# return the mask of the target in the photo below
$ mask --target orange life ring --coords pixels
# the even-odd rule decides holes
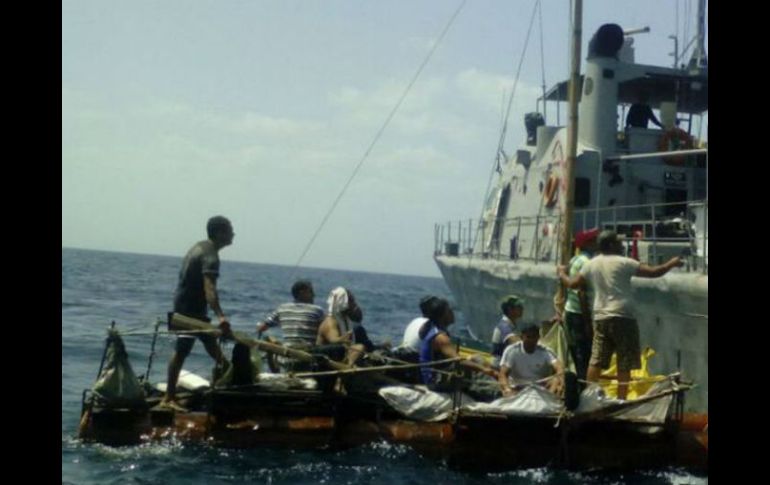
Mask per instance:
[[[559,183],[559,179],[556,175],[551,175],[547,181],[543,192],[543,196],[545,203],[546,207],[550,208],[554,206],[557,200],[558,189]]]
[[[660,140],[659,147],[659,151],[672,151],[676,150],[689,149],[693,148],[693,142],[692,137],[683,130],[679,128],[673,128],[673,129],[665,131]],[[683,154],[680,156],[669,156],[664,158],[664,162],[670,165],[680,166],[685,164],[686,158]]]

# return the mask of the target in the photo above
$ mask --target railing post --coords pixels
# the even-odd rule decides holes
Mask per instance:
[[[469,253],[473,255],[473,246],[472,229],[473,225],[472,223],[472,219],[469,219],[468,230],[468,248],[470,249]]]
[[[482,258],[485,257],[486,251],[485,243],[486,231],[486,225],[484,221],[482,219],[481,224],[481,243],[480,247],[482,256]]]

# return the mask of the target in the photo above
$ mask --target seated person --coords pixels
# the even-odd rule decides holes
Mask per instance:
[[[492,337],[492,346],[493,366],[498,367],[504,350],[509,345],[521,340],[520,336],[520,332],[516,324],[517,320],[523,316],[523,300],[515,295],[510,295],[503,300],[500,306],[502,313],[502,317],[494,329]]]
[[[365,344],[354,342],[354,325],[361,322],[363,314],[352,293],[342,287],[337,287],[332,290],[327,300],[328,306],[328,315],[319,326],[316,341],[316,346],[312,351],[328,355],[332,360],[341,360],[340,355],[349,365],[353,365],[365,350]]]
[[[284,335],[284,344],[289,347],[300,348],[311,346],[315,344],[319,327],[324,318],[324,312],[322,308],[314,304],[314,293],[312,284],[305,280],[299,280],[292,286],[291,291],[294,301],[280,305],[261,322],[257,326],[257,334],[261,337],[264,332],[270,328],[281,327]]]
[[[544,379],[551,377],[547,382],[546,386],[548,390],[558,395],[562,393],[564,381],[564,368],[552,351],[538,343],[539,339],[539,326],[534,323],[521,324],[521,341],[507,347],[502,356],[498,380],[503,396],[511,396],[525,384],[535,384],[542,385]],[[515,388],[510,387],[509,376],[514,380]]]
[[[421,317],[414,318],[407,326],[405,330],[402,343],[396,350],[403,354],[414,353],[415,357],[418,353],[420,344],[419,331],[423,324],[428,321],[428,317],[427,317],[430,305],[438,299],[437,297],[431,295],[421,298],[419,305],[422,315]]]
[[[452,343],[447,329],[454,321],[454,314],[448,302],[443,299],[438,299],[429,307],[428,319],[419,330],[420,341],[419,363],[426,363],[458,357],[456,346]],[[443,378],[447,375],[434,371],[429,365],[420,368],[422,382],[433,390],[444,391],[452,390],[451,382]],[[496,378],[498,373],[493,369],[477,363],[469,359],[459,361],[460,365],[466,369]]]

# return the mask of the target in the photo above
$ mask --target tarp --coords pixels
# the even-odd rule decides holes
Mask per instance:
[[[514,395],[497,399],[489,403],[476,402],[468,396],[462,393],[458,405],[459,411],[516,416],[555,416],[561,414],[564,408],[561,400],[542,386],[528,385]],[[380,389],[379,394],[395,410],[406,417],[419,421],[439,421],[449,418],[454,408],[451,394],[433,392],[422,386],[388,386]],[[601,419],[642,422],[653,424],[663,424],[673,398],[672,394],[635,405],[628,401],[624,401],[630,406],[609,414]],[[577,417],[582,415],[625,402],[607,396],[601,387],[592,383],[581,393],[579,406],[572,414]],[[651,385],[646,395],[650,396],[675,388],[670,379]]]
[[[648,347],[641,352],[641,368],[636,370],[631,370],[631,378],[636,381],[629,384],[627,398],[631,400],[646,394],[656,382],[660,382],[666,380],[666,376],[662,375],[651,376],[648,369],[648,360],[656,354],[652,348]],[[617,375],[616,354],[613,354],[610,363],[610,367],[601,374],[606,379],[601,379],[599,382],[606,395],[613,398],[617,397]]]
[[[117,331],[110,330],[108,338],[105,364],[100,375],[93,386],[92,391],[102,405],[111,406],[130,407],[144,404],[145,394],[142,386],[130,365],[123,341]]]
[[[450,394],[431,391],[424,386],[389,386],[381,388],[378,392],[390,406],[405,416],[418,421],[440,421],[449,417],[453,409],[453,400]],[[475,403],[473,399],[466,395],[461,393],[460,398],[461,405]]]

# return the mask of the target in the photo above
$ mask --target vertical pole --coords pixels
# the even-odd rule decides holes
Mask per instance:
[[[655,214],[656,210],[656,206],[654,203],[652,206],[652,233],[653,255],[653,263],[651,264],[658,265],[659,263],[657,257],[657,250],[656,227],[656,219]],[[649,263],[649,260],[646,262]]]
[[[563,213],[563,222],[560,233],[561,242],[560,259],[557,264],[568,265],[572,239],[574,198],[574,175],[577,152],[578,118],[578,97],[580,93],[580,73],[582,30],[582,0],[575,0],[572,22],[572,43],[569,91],[569,113],[567,131],[567,157],[562,175],[566,182],[565,201]],[[558,316],[562,314],[566,299],[564,287],[559,283],[554,300],[554,308]]]
[[[472,219],[469,219],[468,228],[468,248],[470,249],[469,254],[473,254],[474,247],[473,249],[472,227],[473,229]]]
[[[708,222],[708,218],[707,214],[708,210],[708,202],[706,199],[704,210],[704,220],[703,243],[703,271],[705,275],[707,272],[707,266],[706,262],[707,254],[707,236],[708,228],[707,226]]]
[[[539,257],[539,244],[538,246],[539,240],[539,214],[538,216],[537,214],[536,219],[534,238],[534,246],[535,254],[534,261],[535,259],[535,264],[537,264]]]
[[[159,328],[162,322],[159,318],[156,321],[151,347],[150,354],[148,360],[148,364],[146,372],[144,378],[144,383],[148,382],[151,369],[155,353],[155,349],[158,333]]]

